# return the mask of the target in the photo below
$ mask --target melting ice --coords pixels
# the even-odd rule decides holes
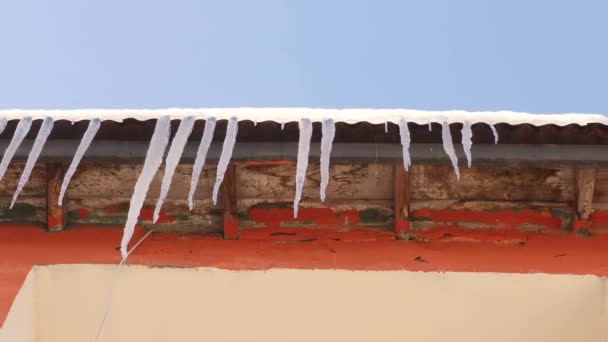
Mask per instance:
[[[225,139],[223,143],[223,147],[217,167],[216,181],[214,185],[212,197],[213,202],[214,206],[217,202],[217,198],[219,190],[232,155],[233,149],[235,144],[238,128],[238,121],[236,117],[231,117],[228,123]]]
[[[455,171],[457,179],[460,180],[460,174],[458,166],[458,160],[454,149],[450,130],[448,122],[443,122],[442,127],[442,133],[443,147],[446,153],[449,157],[451,161]]]
[[[54,120],[50,117],[46,117],[43,121],[28,157],[22,174],[20,179],[16,190],[13,196],[10,207],[12,209],[13,206],[17,199],[19,194],[29,179],[29,178],[39,156],[52,129],[54,124]]]
[[[472,146],[472,134],[471,123],[468,121],[464,121],[463,126],[461,133],[462,139],[462,144],[467,160],[468,167],[470,168],[472,164],[471,148]]]
[[[176,168],[181,158],[185,146],[193,128],[195,120],[194,116],[189,116],[181,120],[180,124],[175,136],[172,141],[165,163],[165,168],[161,186],[160,194],[156,204],[155,210],[153,216],[153,223],[157,223],[161,208],[170,188],[173,176]]]
[[[150,185],[157,171],[160,166],[169,140],[170,132],[170,116],[160,116],[157,121],[154,133],[153,133],[141,173],[138,177],[130,203],[127,220],[124,227],[123,237],[121,243],[121,254],[124,260],[127,256],[127,247],[131,238],[147,193]]]
[[[61,188],[59,197],[58,202],[61,207],[62,201],[70,181],[78,166],[82,158],[86,152],[95,136],[100,126],[100,118],[94,118],[90,120],[90,121],[87,129],[76,151],[73,159],[64,177]]]
[[[193,200],[196,189],[199,179],[200,175],[205,164],[206,156],[213,138],[213,136],[216,124],[216,119],[213,117],[211,117],[206,120],[203,134],[200,142],[195,160],[193,167],[190,188],[189,194],[188,196],[189,210],[192,210],[193,206]]]
[[[409,151],[410,145],[410,135],[409,128],[405,119],[401,119],[399,123],[400,135],[402,147],[403,163],[405,170],[408,171],[411,164],[411,160]]]
[[[495,124],[491,124],[490,126],[494,137],[495,144],[499,143],[498,142],[498,135],[497,131],[495,127]]]
[[[320,198],[323,203],[326,196],[326,190],[329,180],[329,172],[330,156],[333,142],[335,134],[335,125],[333,119],[327,119],[323,121],[322,128],[321,152],[320,161],[320,171],[321,175],[320,194]]]
[[[301,196],[307,168],[310,148],[310,144],[312,133],[312,122],[308,119],[301,119],[299,123],[299,139],[297,160],[296,169],[296,191],[294,201],[294,218],[297,218],[298,214],[298,207]]]
[[[2,179],[15,153],[29,131],[32,123],[32,117],[23,117],[19,122],[17,126],[14,134],[8,146],[5,151],[0,164],[0,180]]]

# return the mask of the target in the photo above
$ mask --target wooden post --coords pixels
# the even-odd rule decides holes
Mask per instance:
[[[592,212],[592,206],[594,189],[595,179],[595,168],[582,168],[577,170],[577,213],[579,219],[587,220]]]
[[[47,227],[48,231],[59,231],[63,230],[65,223],[63,207],[59,205],[58,201],[61,185],[65,170],[62,164],[58,163],[49,163],[46,165],[47,181]]]
[[[394,184],[395,210],[395,219],[394,226],[396,237],[399,239],[408,239],[408,235],[410,231],[410,227],[408,219],[409,211],[409,172],[406,172],[402,164],[394,164]]]
[[[224,231],[224,239],[239,239],[239,232],[237,214],[236,176],[236,172],[234,164],[230,164],[225,173],[221,188],[222,194],[222,199],[224,210],[224,221],[223,225]]]

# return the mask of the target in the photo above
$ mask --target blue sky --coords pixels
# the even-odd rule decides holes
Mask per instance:
[[[608,114],[608,19],[608,1],[478,0],[363,1],[349,0],[238,1],[64,0],[1,0],[0,8],[0,108],[127,108],[281,106],[494,110],[503,109],[543,113],[586,112]]]

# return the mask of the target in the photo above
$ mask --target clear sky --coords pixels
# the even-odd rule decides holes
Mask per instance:
[[[608,1],[602,0],[421,0],[417,1],[355,0],[230,1],[140,0],[0,0],[0,108],[133,108],[267,106],[347,107],[491,110],[503,109],[543,113],[586,112],[608,114]]]

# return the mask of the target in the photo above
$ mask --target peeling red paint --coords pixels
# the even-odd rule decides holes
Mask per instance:
[[[447,223],[451,225],[455,222],[474,222],[487,224],[489,228],[506,228],[517,229],[526,224],[542,226],[552,229],[559,230],[562,224],[562,219],[559,217],[554,217],[548,210],[536,211],[528,209],[524,209],[516,211],[512,210],[504,210],[495,212],[474,210],[432,210],[428,208],[425,208],[414,211],[410,217],[419,218],[427,218],[436,223]]]
[[[242,232],[240,236],[240,240],[260,240],[283,241],[305,242],[329,240],[335,241],[354,242],[362,242],[387,241],[394,240],[394,233],[377,229],[363,228],[354,227],[354,228],[333,229],[325,228],[259,228],[247,229]]]
[[[63,218],[61,217],[56,217],[53,215],[48,215],[47,218],[47,224],[49,228],[60,227],[64,226],[63,225]]]
[[[590,215],[590,219],[594,225],[604,225],[608,226],[608,211],[595,211]]]
[[[90,217],[90,210],[89,210],[85,208],[80,208],[77,210],[79,218],[83,219],[88,217],[89,215]]]
[[[224,238],[227,239],[238,239],[239,237],[238,219],[226,219],[225,218],[223,227],[224,229]]]
[[[332,227],[350,225],[357,225],[360,221],[358,210],[354,210],[335,211],[330,208],[300,208],[297,219],[293,217],[293,209],[289,208],[251,208],[248,214],[249,219],[265,224],[267,228],[280,228],[282,222],[310,222],[315,225],[321,227]]]
[[[143,220],[152,221],[153,217],[154,209],[143,207],[140,212],[139,218]],[[171,216],[166,214],[166,212],[160,211],[159,216],[159,218],[157,222],[158,224],[163,223],[170,223],[174,221],[174,218]]]
[[[217,237],[192,234],[153,233],[129,256],[129,264],[152,265],[168,265],[182,267],[216,267],[235,270],[255,270],[275,268],[373,270],[450,271],[527,273],[531,272],[608,275],[606,259],[608,248],[608,235],[582,237],[560,232],[544,233],[499,229],[469,229],[454,227],[419,232],[428,236],[422,241],[398,241],[391,238],[393,232],[387,232],[387,239],[363,242],[348,242],[331,238],[306,240],[304,234],[320,233],[332,238],[338,230],[295,229],[280,229],[273,232],[295,233],[299,240],[283,241],[265,241],[253,239],[223,240]],[[107,228],[81,226],[50,235],[38,227],[2,225],[0,229],[0,259],[4,261],[0,268],[0,322],[4,320],[6,314],[25,277],[34,264],[71,264],[76,263],[111,264],[120,262],[119,246],[123,227]],[[138,226],[132,241],[132,245],[146,233]],[[241,235],[255,234],[246,230]],[[435,231],[436,239],[430,236]]]
[[[395,230],[395,234],[396,236],[401,238],[405,237],[405,235],[410,233],[411,229],[410,224],[408,220],[405,220],[395,219],[395,225],[394,223]]]
[[[119,212],[119,207],[117,206],[108,206],[110,207],[106,207],[108,208],[106,209],[109,214],[115,214]]]

